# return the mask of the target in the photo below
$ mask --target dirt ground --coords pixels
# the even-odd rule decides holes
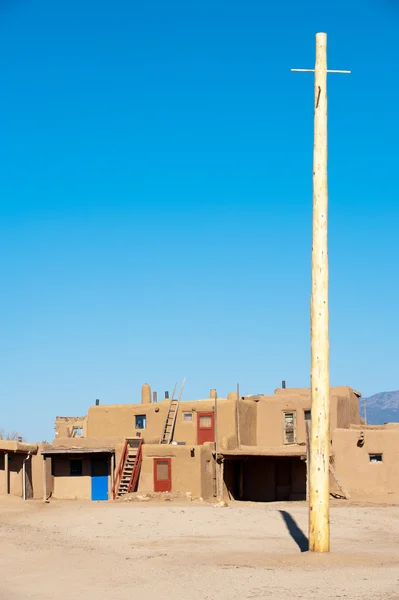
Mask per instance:
[[[72,600],[79,598],[101,600],[140,598],[144,600],[198,600],[323,599],[399,599],[399,506],[356,506],[337,503],[331,511],[332,552],[323,556],[306,552],[307,506],[303,503],[255,504],[237,503],[224,509],[205,504],[185,503],[143,503],[35,502],[9,498],[0,500],[0,600],[13,600],[30,598]]]

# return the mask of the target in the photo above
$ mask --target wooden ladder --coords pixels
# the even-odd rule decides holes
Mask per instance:
[[[169,444],[173,441],[173,437],[176,420],[179,406],[185,382],[185,379],[184,379],[181,387],[178,399],[174,399],[174,391],[172,396],[165,421],[162,435],[160,439],[160,444]]]
[[[112,489],[114,499],[118,498],[125,494],[134,492],[136,489],[140,472],[142,460],[142,439],[136,438],[127,438],[124,446]]]
[[[350,496],[347,490],[346,490],[336,474],[334,466],[330,460],[329,466],[329,470],[334,479],[342,493],[345,499],[349,500]]]

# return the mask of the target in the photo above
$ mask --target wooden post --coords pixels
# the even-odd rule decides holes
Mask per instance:
[[[329,319],[328,300],[328,270],[327,219],[328,200],[327,177],[327,73],[350,73],[350,71],[327,70],[327,35],[319,32],[316,36],[316,62],[315,69],[292,69],[293,71],[314,72],[314,143],[313,166],[313,212],[312,269],[311,320],[311,369],[312,421],[310,445],[309,476],[309,550],[317,552],[328,552],[330,545],[329,510],[329,395],[330,391],[329,370],[329,340],[328,323]]]
[[[10,492],[9,485],[9,461],[8,463],[9,456],[8,452],[4,452],[4,464],[5,484],[5,493],[7,496]]]
[[[329,501],[329,397],[330,390],[329,371],[329,341],[328,278],[327,217],[328,201],[327,178],[327,35],[319,32],[316,36],[316,59],[314,89],[315,100],[314,117],[313,191],[312,280],[311,309],[311,366],[312,422],[310,446],[309,533],[309,547],[312,552],[328,552],[330,548]]]
[[[115,469],[115,453],[111,453],[110,460],[110,468],[111,474],[110,472],[111,478],[111,490],[112,490],[114,485]]]
[[[43,456],[43,465],[42,474],[43,482],[42,480],[43,492],[43,501],[47,501],[47,469],[46,456]]]
[[[218,500],[223,502],[224,498],[224,457],[220,455],[219,481],[219,491]]]
[[[309,421],[305,421],[306,433],[306,501],[309,501],[309,474],[310,454],[310,440],[309,425]]]
[[[238,448],[239,450],[241,446],[241,442],[240,421],[240,392],[239,385],[237,382],[237,393],[236,410],[237,430],[237,442]]]

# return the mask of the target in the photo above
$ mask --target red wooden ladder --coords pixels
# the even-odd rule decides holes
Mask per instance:
[[[142,462],[142,439],[136,438],[127,438],[124,445],[117,471],[116,472],[113,487],[112,486],[113,499],[122,496],[123,494],[135,492],[136,490]]]

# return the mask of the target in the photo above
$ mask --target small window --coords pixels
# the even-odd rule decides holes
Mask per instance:
[[[73,427],[72,433],[72,437],[82,437],[83,428],[81,427]]]
[[[168,481],[169,479],[169,462],[167,461],[157,461],[156,466],[156,479],[159,481]]]
[[[187,422],[191,422],[193,419],[193,414],[190,412],[184,412],[183,415],[183,421]]]
[[[135,418],[135,428],[138,429],[145,429],[146,427],[146,415],[136,415]]]
[[[207,415],[201,415],[199,418],[200,424],[199,422],[199,426],[200,428],[211,429],[212,427],[212,417]]]
[[[311,410],[304,410],[304,415],[305,421],[311,421]]]
[[[72,459],[70,462],[70,476],[82,476],[83,468],[83,463],[82,459]]]
[[[284,444],[292,444],[296,443],[296,412],[284,412]]]
[[[370,462],[375,463],[381,462],[383,461],[383,457],[382,454],[369,454],[369,456]]]

